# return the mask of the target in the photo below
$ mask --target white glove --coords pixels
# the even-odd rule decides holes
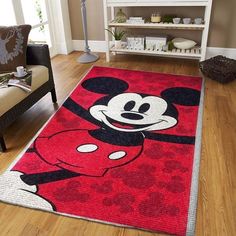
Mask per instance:
[[[16,171],[8,171],[1,175],[0,176],[0,200],[5,202],[24,206],[32,208],[38,208],[40,209],[53,211],[53,207],[52,206],[48,201],[41,197],[36,194],[37,190],[37,186],[35,185],[32,186],[28,185],[22,181],[20,177],[23,173]]]

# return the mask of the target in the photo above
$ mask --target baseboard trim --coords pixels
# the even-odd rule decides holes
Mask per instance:
[[[91,50],[91,51],[96,52],[105,52],[106,50],[106,42],[104,41],[96,41],[90,40],[89,42],[89,46]],[[85,47],[85,45],[84,40],[72,40],[73,48],[76,51],[83,51]]]
[[[208,47],[207,50],[206,58],[210,58],[218,55],[222,55],[236,60],[236,48],[226,48],[212,47]]]
[[[57,54],[62,54],[67,55],[73,51],[74,51],[74,45],[71,44],[73,43],[67,42],[63,43],[55,43],[55,44],[57,50]]]
[[[211,47],[207,47],[207,51],[206,56],[207,59],[218,55],[222,55],[233,59],[236,59],[236,48],[227,48]],[[96,52],[105,52],[107,46],[105,41],[97,41],[91,40],[90,39],[89,44],[91,51]],[[73,49],[76,51],[83,51],[84,49],[84,40],[73,40]]]

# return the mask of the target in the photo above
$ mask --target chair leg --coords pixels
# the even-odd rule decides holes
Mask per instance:
[[[57,103],[57,98],[55,89],[54,87],[51,91],[51,95],[53,103]]]
[[[7,147],[6,149],[6,145],[4,139],[2,135],[0,135],[0,144],[1,150],[2,152],[6,151]]]

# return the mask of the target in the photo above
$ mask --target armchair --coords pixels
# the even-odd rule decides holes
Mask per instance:
[[[18,88],[12,87],[5,89],[0,89],[0,150],[5,152],[7,148],[4,139],[3,134],[6,128],[18,118],[22,114],[26,111],[37,102],[50,91],[51,95],[53,104],[57,102],[57,100],[54,82],[50,59],[49,50],[47,45],[41,45],[28,45],[27,50],[27,67],[29,64],[29,69],[32,70],[32,92],[28,94]]]

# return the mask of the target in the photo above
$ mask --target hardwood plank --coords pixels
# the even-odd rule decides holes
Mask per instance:
[[[236,173],[235,169],[236,163],[236,127],[235,123],[236,117],[236,81],[226,85],[222,85],[216,82],[206,79],[203,129],[202,152],[197,216],[196,235],[199,236],[207,235],[222,236],[232,236],[236,235]],[[0,203],[0,235],[21,236],[47,235],[52,236],[57,235],[100,236],[104,235],[109,236],[159,236],[165,234],[160,234],[96,223],[57,215],[40,211],[14,206],[8,204]],[[4,134],[8,148],[7,153],[0,153],[0,171],[3,172],[23,149],[35,134],[58,108],[52,104],[50,94],[49,94],[32,108],[20,117],[15,123],[10,126]],[[193,75],[199,75],[198,64],[196,61],[152,57],[136,56],[118,56],[113,58],[112,62],[106,64],[104,54],[100,54],[101,58],[96,65],[166,73]],[[64,100],[91,66],[91,64],[81,65],[75,62],[80,53],[75,52],[67,56],[60,55],[55,57],[52,61],[58,98],[58,104],[61,105]]]

